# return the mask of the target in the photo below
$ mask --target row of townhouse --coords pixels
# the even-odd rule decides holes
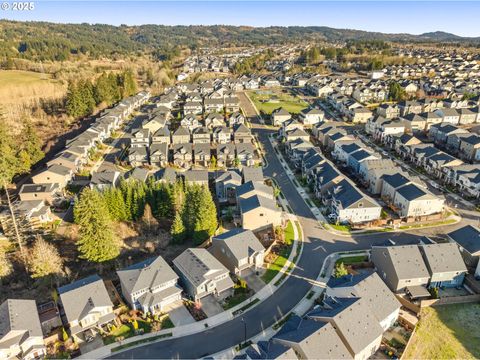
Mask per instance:
[[[326,101],[337,111],[345,118],[350,121],[354,123],[366,123],[372,116],[372,112],[360,103],[348,96],[337,92],[333,92],[326,97]]]
[[[86,130],[74,138],[66,141],[66,147],[51,160],[47,162],[46,169],[32,176],[32,184],[24,184],[18,189],[19,201],[15,203],[15,210],[20,216],[29,220],[32,225],[48,222],[52,220],[50,206],[57,205],[64,200],[63,195],[63,190],[72,179],[75,174],[88,162],[89,153],[111,135],[133,111],[137,107],[145,103],[149,97],[149,92],[141,92],[136,95],[123,100],[111,109],[104,110],[95,122]]]
[[[381,345],[383,333],[395,323],[399,315],[401,304],[391,292],[376,273],[363,273],[356,275],[349,275],[338,279],[332,278],[328,281],[324,299],[321,304],[309,312],[304,317],[294,316],[290,317],[283,327],[268,341],[261,341],[250,346],[246,351],[245,358],[250,359],[266,358],[271,359],[278,358],[301,359],[319,358],[324,359],[366,359],[375,354]]]
[[[194,165],[208,166],[214,155],[218,166],[227,167],[235,164],[252,165],[259,159],[252,142],[253,138],[249,129],[243,124],[237,124],[231,129],[221,125],[210,130],[206,127],[198,127],[190,132],[187,127],[180,126],[172,134],[167,126],[162,128],[151,134],[149,129],[134,130],[132,135],[128,158],[130,163],[135,166],[148,165],[148,164],[163,167],[170,163],[183,168],[188,168]]]
[[[403,293],[407,294],[413,299],[424,297],[428,298],[432,295],[428,292],[428,288],[445,288],[462,286],[465,277],[467,273],[467,268],[457,244],[453,243],[432,243],[434,242],[417,245],[387,246],[373,246],[371,250],[371,259],[379,275],[385,282],[392,292],[399,293]]]
[[[333,145],[327,147],[338,164],[345,166],[356,176],[358,182],[366,188],[371,194],[379,196],[403,219],[416,218],[442,213],[444,204],[444,200],[434,195],[419,183],[409,181],[400,185],[396,184],[393,191],[389,190],[388,180],[398,176],[405,177],[398,170],[392,160],[384,158],[379,154],[364,146],[359,140],[340,132],[339,140],[333,140]],[[334,123],[325,123],[316,128],[317,137],[322,145],[326,146],[325,139],[329,140],[331,136],[339,135],[339,130]],[[440,162],[440,159],[431,159],[431,167],[436,169],[441,165],[434,167],[434,161]]]
[[[378,130],[374,133],[377,139],[382,141],[385,145],[393,149],[403,158],[424,169],[446,183],[452,185],[468,196],[476,197],[480,196],[480,164],[474,164],[466,163],[450,154],[456,155],[467,161],[476,162],[480,159],[480,137],[476,134],[455,127],[449,124],[439,124],[431,127],[430,134],[436,145],[446,149],[449,153],[444,152],[431,143],[424,143],[418,138],[412,135],[404,134],[402,130],[385,135],[383,134],[384,130]],[[383,126],[381,127],[387,131],[388,127]],[[401,126],[397,124],[397,130]]]
[[[379,219],[381,215],[381,206],[374,200],[359,190],[351,180],[345,177],[338,171],[334,165],[323,156],[320,148],[316,147],[307,139],[300,138],[285,142],[285,150],[290,160],[298,170],[302,172],[302,175],[312,187],[317,198],[322,201],[329,211],[329,215],[330,219],[341,223],[350,223],[354,224],[367,223]]]

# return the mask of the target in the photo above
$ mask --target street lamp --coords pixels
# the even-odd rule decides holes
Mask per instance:
[[[243,317],[242,316],[241,320],[244,326],[244,343],[246,346],[247,340],[247,326],[245,321]]]

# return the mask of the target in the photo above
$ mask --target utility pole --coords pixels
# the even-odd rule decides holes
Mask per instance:
[[[3,186],[6,194],[7,199],[7,203],[9,208],[12,219],[13,224],[16,238],[23,260],[26,261],[26,259],[22,242],[18,228],[14,211],[13,212],[13,207],[11,202],[6,182],[4,178],[3,182]]]
[[[245,321],[243,317],[242,316],[241,320],[244,326],[244,345],[246,345],[247,341],[247,326]]]

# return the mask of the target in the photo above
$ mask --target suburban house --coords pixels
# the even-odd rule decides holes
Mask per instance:
[[[239,163],[246,166],[253,166],[255,163],[256,158],[255,153],[255,149],[252,143],[240,143],[235,145],[236,153],[236,158]]]
[[[393,199],[393,206],[398,215],[403,218],[424,216],[443,212],[444,203],[444,199],[438,197],[429,192],[428,190],[413,183],[409,183],[398,188],[395,191]]]
[[[60,165],[55,164],[49,167],[45,170],[31,177],[34,184],[39,184],[54,183],[58,184],[62,190],[68,183],[72,178],[73,174],[73,170],[67,167]]]
[[[206,127],[196,127],[192,132],[192,143],[195,144],[210,144],[211,140],[211,135],[209,129]]]
[[[49,183],[45,184],[23,184],[19,191],[19,196],[21,201],[42,200],[51,205],[57,200],[61,199],[61,192],[58,184],[54,183]]]
[[[276,204],[276,200],[262,192],[258,192],[252,189],[249,193],[244,193],[243,187],[253,183],[247,183],[237,189],[237,202],[240,213],[242,226],[245,229],[257,231],[281,225],[282,221],[281,213]],[[253,186],[258,186],[262,184],[258,184]],[[265,184],[264,186],[268,188]]]
[[[252,231],[239,228],[234,229],[213,237],[212,242],[211,252],[232,274],[240,275],[248,269],[255,269],[262,268],[265,254],[265,249],[261,243],[253,233]]]
[[[186,185],[197,185],[204,186],[208,187],[209,177],[209,175],[208,170],[204,170],[197,169],[193,170],[188,170],[180,174],[183,178]]]
[[[331,324],[347,348],[352,359],[359,360],[363,360],[368,358],[374,354],[380,346],[383,334],[383,330],[374,314],[367,304],[368,300],[361,298],[328,298],[321,307],[313,310],[307,314],[308,318],[312,319],[316,321],[327,322]]]
[[[190,131],[186,128],[182,126],[181,126],[177,128],[177,129],[172,135],[172,144],[176,145],[177,144],[182,144],[189,143],[191,138]]]
[[[252,142],[252,136],[250,131],[248,127],[247,127],[243,124],[238,124],[233,127],[233,139],[234,143],[238,144],[239,143],[245,143]]]
[[[110,170],[104,169],[106,170],[93,172],[90,182],[90,187],[93,189],[104,190],[111,187],[116,187],[120,182],[121,176],[120,178],[121,172],[114,170]]]
[[[305,109],[300,112],[299,117],[300,121],[305,125],[307,126],[311,126],[323,121],[325,116],[324,112],[318,109],[314,108],[309,108],[311,109]]]
[[[43,339],[43,335],[35,300],[13,299],[6,299],[0,306],[0,359],[17,359],[30,360],[43,358],[46,354],[46,350]]]
[[[20,201],[14,205],[16,211],[33,225],[46,223],[52,221],[51,212],[50,208],[43,200],[39,199],[38,200],[34,200]]]
[[[211,157],[211,151],[210,144],[208,143],[197,143],[193,145],[194,161],[195,164],[198,165],[205,167],[208,167],[210,163]]]
[[[258,343],[264,350],[266,356],[260,358],[271,359],[354,359],[341,337],[337,332],[334,325],[329,322],[310,319],[303,319],[296,315],[292,315],[282,328],[274,336],[268,344]]]
[[[177,284],[178,276],[170,267],[162,257],[158,256],[130,266],[117,272],[120,282],[123,296],[134,310],[140,310],[144,313],[151,312],[149,313],[163,312],[166,306],[176,301],[181,300],[182,289]]]
[[[420,251],[418,245],[407,245],[403,246],[373,246],[371,252],[371,259],[381,279],[386,283],[390,290],[396,293],[405,291],[405,290],[417,293],[420,288],[426,289],[430,279],[430,274],[425,264]]]
[[[468,268],[475,270],[475,276],[480,276],[480,229],[475,226],[471,225],[466,225],[466,226],[451,232],[447,234],[448,238],[452,241],[457,243],[462,256],[464,261]]]
[[[163,143],[153,143],[150,147],[149,152],[150,150],[150,161],[151,165],[155,165],[161,167],[166,167],[168,163],[169,157],[169,144],[165,142]]]
[[[331,277],[327,283],[326,292],[326,296],[334,298],[349,298],[353,297],[365,299],[367,305],[375,316],[384,331],[390,328],[397,320],[401,305],[394,295],[376,273],[365,272],[354,275],[350,274],[337,278]]]
[[[243,183],[246,183],[251,181],[254,182],[263,183],[264,181],[264,177],[262,167],[258,167],[244,166],[242,169],[242,177]]]
[[[435,244],[428,244],[419,246],[430,274],[430,282],[429,287],[456,287],[462,285],[467,271],[467,269],[458,247],[455,243],[439,243]]]
[[[337,183],[331,186],[323,195],[324,202],[326,202],[332,213],[335,217],[337,222],[355,224],[366,223],[380,219],[381,211],[381,206],[374,200],[360,191],[348,180],[344,178]]]
[[[180,143],[173,145],[173,164],[178,167],[182,168],[187,169],[191,167],[193,162],[193,148],[191,143]]]
[[[138,166],[147,165],[149,161],[148,152],[148,147],[138,146],[136,147],[130,147],[128,151],[128,157],[129,163],[133,166]]]
[[[232,170],[229,170],[219,174],[215,179],[215,185],[216,195],[219,202],[227,202],[234,203],[236,198],[236,188],[242,184],[242,178],[237,172]]]
[[[216,148],[216,152],[217,166],[220,167],[229,167],[233,165],[235,161],[236,156],[235,153],[235,145],[233,144],[228,143],[226,144],[218,144]]]
[[[69,168],[75,172],[79,171],[86,162],[87,161],[85,157],[79,154],[74,153],[67,150],[64,150],[53,159],[47,162],[47,166],[49,167],[53,165],[58,165],[63,166]]]
[[[72,336],[82,341],[82,333],[87,330],[93,328],[97,328],[112,322],[116,319],[113,309],[113,305],[103,281],[98,275],[94,275],[78,280],[70,284],[58,288],[58,292]]]
[[[291,119],[292,117],[290,113],[282,107],[281,107],[272,111],[271,116],[272,125],[276,126],[280,126],[286,121]]]
[[[222,297],[230,294],[234,284],[229,275],[229,270],[223,265],[211,254],[205,248],[189,248],[173,260],[173,264],[174,268],[181,280],[183,287],[189,296],[196,300],[211,294]]]

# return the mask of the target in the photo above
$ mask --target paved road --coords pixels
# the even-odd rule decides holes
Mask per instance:
[[[255,336],[275,323],[294,308],[309,291],[318,275],[323,262],[328,254],[341,251],[367,249],[374,245],[384,244],[390,239],[398,243],[410,243],[421,235],[429,235],[431,230],[418,231],[414,234],[408,233],[390,233],[366,234],[354,236],[340,236],[334,235],[322,229],[292,183],[284,172],[267,137],[271,130],[259,125],[254,110],[247,100],[241,95],[242,106],[253,125],[253,130],[265,149],[265,154],[268,164],[264,171],[266,176],[274,177],[298,218],[303,228],[305,241],[303,253],[290,277],[283,283],[273,296],[236,318],[228,322],[199,333],[150,344],[116,354],[110,358],[150,359],[155,358],[198,358],[213,354],[234,346],[243,341],[244,327],[242,317],[247,325],[247,338]]]

